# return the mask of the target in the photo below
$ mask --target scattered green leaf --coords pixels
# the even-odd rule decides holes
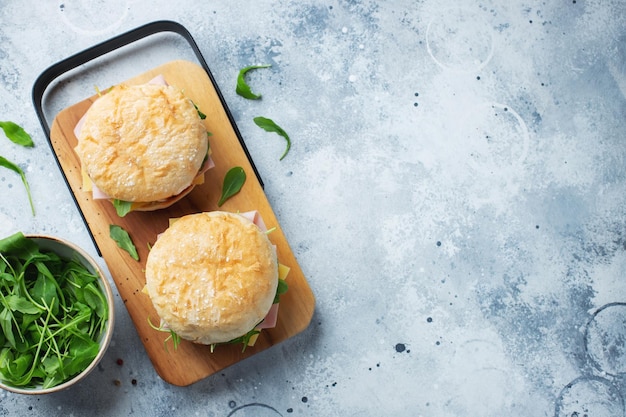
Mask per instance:
[[[167,352],[167,342],[172,339],[174,350],[178,350],[177,349],[181,342],[181,337],[162,323],[158,326],[154,326],[148,316],[148,322],[150,327],[155,330],[162,332],[169,333],[169,335],[164,341],[164,345]]]
[[[129,213],[132,209],[132,202],[117,199],[113,199],[112,203],[119,217],[123,217]]]
[[[227,344],[242,344],[242,352],[246,352],[245,351],[252,337],[258,334],[260,334],[260,330],[257,330],[256,327],[249,331],[245,334],[241,336],[224,343],[215,343],[210,345],[210,350],[213,354],[215,347],[220,345]]]
[[[20,175],[23,184],[26,190],[31,209],[32,215],[35,216],[35,210],[31,194],[29,185],[27,180],[25,174],[21,168],[12,162],[1,156],[0,157],[0,166],[4,167],[13,171]]]
[[[266,65],[254,65],[246,67],[240,70],[237,79],[236,89],[236,93],[245,98],[253,100],[261,99],[261,94],[257,94],[253,93],[249,85],[246,83],[245,76],[247,72],[254,69],[267,68],[272,66],[268,64]]]
[[[282,279],[279,278],[277,289],[273,303],[274,304],[279,303],[280,299],[280,296],[284,294],[288,291],[288,285],[286,281]]]
[[[206,114],[203,113],[196,104],[192,102],[201,120],[207,119],[206,118]]]
[[[264,117],[255,117],[253,120],[257,125],[263,129],[268,132],[274,132],[281,136],[285,138],[287,143],[286,148],[280,159],[281,160],[286,156],[290,149],[291,145],[291,141],[289,137],[285,131],[272,120]]]
[[[34,144],[30,135],[20,126],[10,121],[0,121],[0,127],[4,132],[7,137],[13,142],[19,145],[27,147],[33,147]]]
[[[110,237],[116,242],[119,247],[128,252],[133,259],[138,261],[139,257],[135,246],[128,232],[118,225],[110,225]]]
[[[0,377],[6,384],[16,387],[51,387],[65,382],[84,370],[98,354],[100,337],[105,332],[108,318],[108,306],[105,295],[98,285],[98,276],[93,274],[77,261],[63,258],[52,252],[41,250],[35,243],[19,232],[0,240],[0,272],[3,278],[0,282],[0,328],[2,332],[0,339]]]
[[[218,206],[221,206],[229,198],[233,196],[239,192],[243,186],[246,180],[246,173],[242,167],[237,166],[230,169],[226,174],[224,178],[221,197],[218,202]]]

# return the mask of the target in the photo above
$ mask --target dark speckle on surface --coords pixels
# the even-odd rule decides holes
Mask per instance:
[[[407,349],[406,345],[403,343],[397,343],[395,346],[395,351],[399,353],[406,352],[406,353],[410,353],[410,349]]]

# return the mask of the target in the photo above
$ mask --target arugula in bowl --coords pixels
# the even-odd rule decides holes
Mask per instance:
[[[92,259],[78,247],[59,239],[45,236],[26,236],[20,232],[0,240],[0,387],[17,393],[40,394],[60,390],[74,383],[92,370],[103,355],[110,341],[113,325],[113,301],[110,287],[101,271]]]

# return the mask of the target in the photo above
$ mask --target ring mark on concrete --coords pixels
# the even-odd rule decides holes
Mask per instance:
[[[561,391],[556,401],[555,410],[555,417],[572,417],[576,416],[581,417],[585,416],[602,417],[624,417],[624,401],[616,387],[609,381],[605,379],[597,377],[579,377],[565,386]]]
[[[118,0],[114,2],[95,1],[85,0],[63,0],[59,2],[59,8],[62,21],[71,29],[75,32],[82,35],[97,35],[109,33],[119,26],[127,18],[129,7],[128,0]]]
[[[530,139],[529,131],[526,123],[516,111],[506,104],[492,102],[478,105],[474,110],[469,112],[464,122],[467,137],[469,141],[468,146],[468,151],[471,155],[471,166],[478,170],[496,171],[505,173],[511,168],[517,169],[524,162],[528,155]]]
[[[444,69],[463,72],[479,71],[488,64],[494,54],[494,43],[492,30],[480,15],[473,10],[462,8],[444,10],[430,21],[427,27],[426,42],[428,52],[435,63]]]
[[[586,325],[584,332],[584,345],[586,353],[596,369],[602,373],[613,376],[620,376],[626,374],[626,303],[617,302],[604,305],[596,310],[592,317]]]

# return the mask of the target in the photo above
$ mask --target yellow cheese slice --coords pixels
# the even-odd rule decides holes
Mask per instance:
[[[278,270],[279,278],[285,280],[290,270],[291,269],[287,266],[279,263],[278,268]]]
[[[260,330],[259,333],[255,334],[251,337],[250,338],[248,342],[247,346],[254,346],[260,334]]]
[[[82,183],[82,187],[83,191],[87,192],[91,192],[92,190],[92,182],[85,170],[81,167]]]

